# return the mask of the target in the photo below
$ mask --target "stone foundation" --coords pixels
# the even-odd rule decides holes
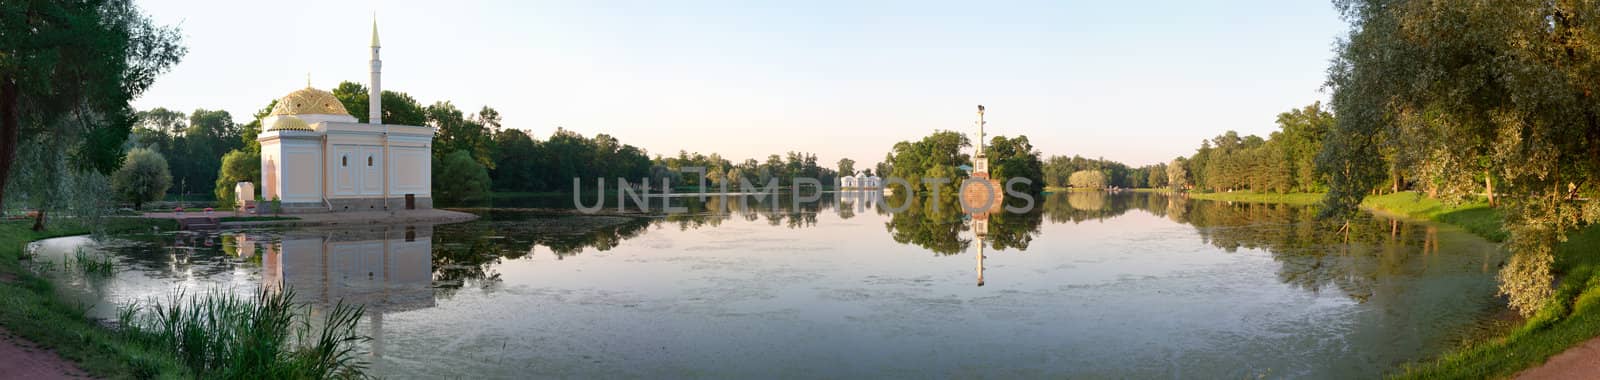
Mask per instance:
[[[316,202],[284,202],[280,204],[280,214],[296,214],[338,212],[405,210],[406,201],[404,197],[389,198],[387,209],[382,198],[358,198],[330,199],[328,203]],[[432,199],[428,197],[419,197],[415,199],[415,210],[433,209]],[[268,203],[264,202],[258,205],[257,213],[263,215],[272,215],[273,211]]]
[[[381,211],[386,210],[385,203],[382,198],[347,198],[343,199],[330,199],[329,201],[333,207],[333,212],[354,211]],[[393,197],[388,200],[387,205],[387,209],[396,210],[402,210],[406,209],[406,199],[403,197]],[[432,202],[431,198],[423,197],[419,197],[415,199],[415,209],[432,209]]]

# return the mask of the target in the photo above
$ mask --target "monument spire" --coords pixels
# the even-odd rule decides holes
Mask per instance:
[[[379,52],[380,48],[378,32],[375,13],[374,12],[371,42],[370,80],[369,97],[369,123],[375,125],[382,124],[381,101],[381,96],[382,92],[381,85],[381,62]]]
[[[975,123],[978,130],[976,137],[976,150],[973,156],[973,176],[986,179],[988,178],[988,164],[986,155],[984,142],[985,136],[984,128],[986,124],[984,120],[985,107],[982,105],[977,105],[977,111],[978,119]]]

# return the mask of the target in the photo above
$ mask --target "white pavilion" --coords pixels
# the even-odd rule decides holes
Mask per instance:
[[[369,123],[359,123],[331,93],[310,87],[294,91],[281,98],[262,123],[264,129],[257,138],[261,145],[262,201],[278,200],[282,212],[293,213],[347,211],[370,211],[431,208],[431,145],[436,131],[431,127],[382,124],[379,43],[376,23],[374,23],[371,44],[371,78],[369,98]]]

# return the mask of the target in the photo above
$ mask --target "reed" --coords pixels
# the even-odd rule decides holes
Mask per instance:
[[[213,291],[203,296],[189,297],[177,292],[164,303],[131,304],[118,311],[122,335],[156,349],[167,350],[199,377],[226,379],[257,378],[306,379],[339,378],[366,378],[367,363],[361,359],[360,345],[370,339],[355,331],[365,309],[339,303],[321,321],[313,321],[308,306],[296,305],[292,291],[276,292],[264,288],[252,298],[244,298],[225,291]]]
[[[110,256],[92,254],[86,249],[80,247],[74,252],[74,256],[62,264],[69,269],[74,268],[83,272],[84,274],[108,277],[115,274],[115,265],[113,260]]]

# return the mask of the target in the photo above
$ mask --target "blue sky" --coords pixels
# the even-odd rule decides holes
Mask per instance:
[[[384,89],[408,92],[425,104],[446,99],[469,111],[488,104],[502,112],[506,126],[529,130],[542,140],[559,126],[589,135],[606,133],[656,154],[674,155],[679,149],[718,153],[735,160],[794,150],[815,152],[827,164],[846,156],[868,165],[879,161],[896,141],[919,138],[938,128],[970,131],[977,103],[989,108],[990,134],[1026,135],[1045,156],[1078,154],[1142,165],[1190,154],[1200,141],[1228,129],[1266,135],[1279,112],[1328,98],[1321,89],[1335,40],[1346,28],[1331,4],[1323,1],[967,2],[909,1],[710,2],[694,1],[458,1],[296,1],[250,2],[163,0],[139,2],[157,21],[182,27],[190,54],[135,104],[138,108],[225,109],[241,121],[276,97],[304,86],[308,72],[315,87],[330,89],[343,80],[366,82],[371,16],[376,11],[384,47]]]

